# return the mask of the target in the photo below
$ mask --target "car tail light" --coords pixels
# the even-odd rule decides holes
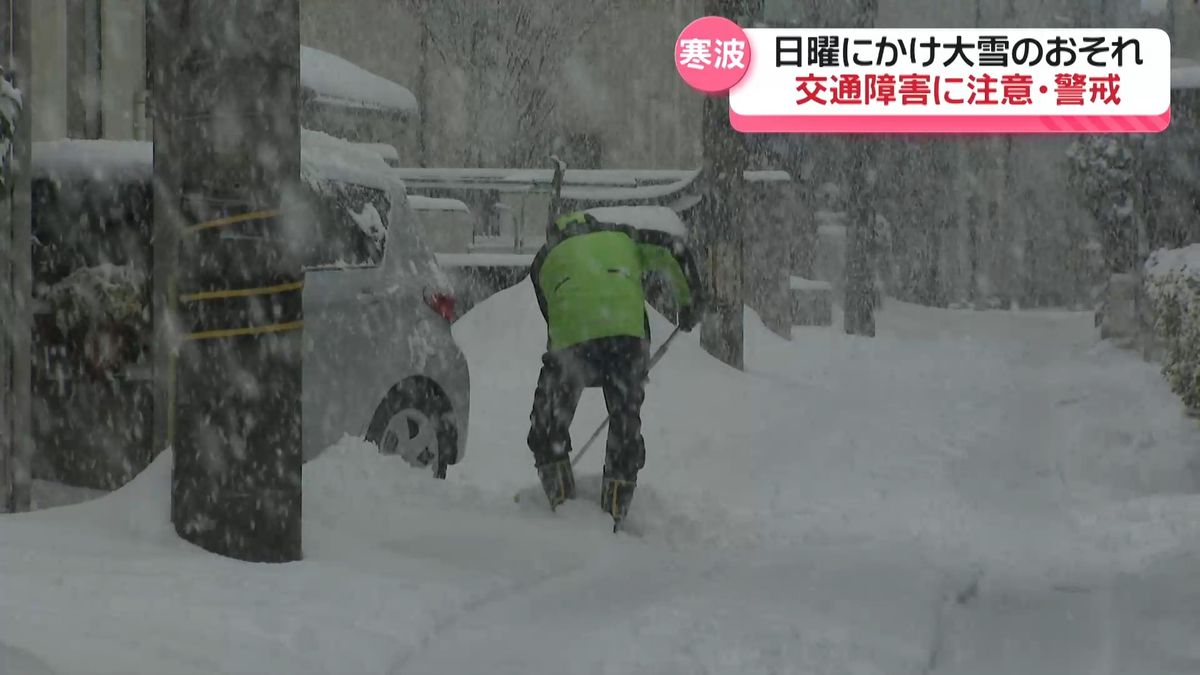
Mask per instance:
[[[453,295],[440,291],[427,291],[425,294],[425,300],[428,306],[449,322],[453,322],[455,318],[455,309],[456,301]]]

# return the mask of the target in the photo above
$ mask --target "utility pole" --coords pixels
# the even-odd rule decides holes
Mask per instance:
[[[32,50],[30,29],[32,13],[31,0],[5,0],[0,7],[5,12],[3,33],[8,67],[14,85],[23,92],[23,102],[15,126],[11,160],[10,192],[6,195],[9,208],[0,227],[0,242],[5,250],[0,251],[0,295],[4,296],[0,306],[0,322],[4,327],[0,339],[0,385],[0,461],[0,511],[19,512],[31,509],[32,462],[34,454],[31,411],[32,308],[31,159]]]
[[[301,437],[302,275],[295,233],[288,234],[289,198],[300,190],[299,75],[299,0],[152,0],[155,114],[156,232],[164,235],[154,251],[167,259],[155,263],[157,331],[162,344],[155,365],[177,362],[172,383],[169,364],[158,376],[166,414],[167,441],[174,446],[171,519],[179,536],[217,554],[255,562],[281,562],[301,559]],[[179,326],[178,341],[170,340],[173,313]],[[174,285],[169,266],[178,254]]]
[[[745,172],[748,161],[743,137],[730,126],[728,115],[728,99],[724,96],[707,96],[703,102],[702,127],[703,167],[701,178],[703,199],[699,209],[699,236],[708,285],[708,309],[701,323],[701,345],[707,352],[728,365],[740,369],[744,369],[744,274],[743,261]],[[726,17],[741,25],[747,25],[752,15],[753,0],[706,0],[705,14]]]

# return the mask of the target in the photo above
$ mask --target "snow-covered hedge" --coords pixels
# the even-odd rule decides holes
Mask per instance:
[[[53,312],[58,329],[64,333],[105,325],[133,323],[140,319],[146,309],[146,279],[142,273],[128,265],[103,264],[98,266],[78,269],[60,281],[44,289],[39,298],[49,305]]]
[[[1155,331],[1164,348],[1163,370],[1174,391],[1182,397],[1189,410],[1200,411],[1200,243],[1181,249],[1161,249],[1151,255],[1145,266],[1147,294],[1151,302]]]
[[[17,122],[22,105],[22,96],[20,90],[16,89],[3,75],[4,71],[0,70],[0,160],[4,161],[3,168],[0,172],[0,188],[7,187],[9,171],[8,158],[12,142],[15,136]]]

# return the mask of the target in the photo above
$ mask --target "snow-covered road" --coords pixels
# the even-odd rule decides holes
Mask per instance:
[[[165,456],[127,488],[96,501],[0,520],[0,673],[710,673],[1139,674],[1200,672],[1200,487],[1193,466],[1200,453],[1200,429],[1186,418],[1153,364],[1095,341],[1090,314],[943,311],[889,303],[876,340],[851,339],[834,330],[804,329],[790,343],[770,334],[748,313],[746,374],[732,371],[704,356],[693,335],[680,338],[652,376],[644,416],[649,459],[634,500],[630,534],[614,535],[595,503],[602,452],[592,452],[580,466],[581,500],[551,515],[542,503],[524,440],[544,327],[524,283],[473,309],[454,329],[471,362],[474,389],[469,454],[444,484],[416,474],[349,438],[305,468],[305,562],[280,567],[246,565],[204,554],[176,540],[166,522],[170,457]],[[599,393],[588,391],[573,430],[584,438],[604,417]],[[669,331],[655,316],[656,338]]]

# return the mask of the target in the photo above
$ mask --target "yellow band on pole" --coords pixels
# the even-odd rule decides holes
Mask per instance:
[[[282,332],[297,330],[303,328],[303,320],[293,322],[260,326],[214,330],[188,334],[185,339],[190,340],[203,340]]]
[[[226,217],[201,223],[187,227],[185,232],[194,233],[203,230],[222,227],[239,223],[278,217],[280,214],[280,210],[264,210]]]
[[[275,294],[299,290],[303,288],[303,282],[294,282],[275,286],[246,289],[236,289],[201,292],[183,295],[179,297],[180,302],[186,303],[210,300]]]

